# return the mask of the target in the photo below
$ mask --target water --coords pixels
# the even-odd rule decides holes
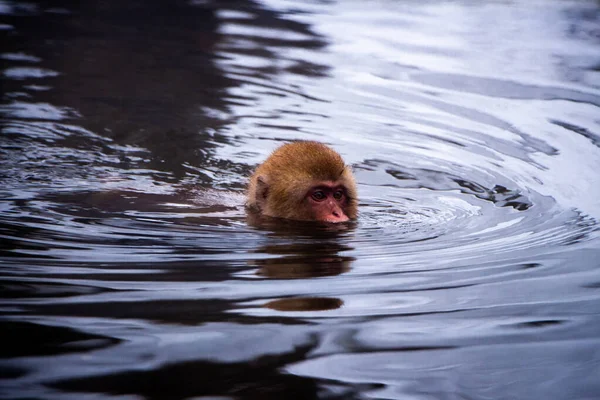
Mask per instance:
[[[2,89],[0,158],[1,236],[0,398],[5,399],[295,399],[595,399],[600,397],[600,110],[600,4],[596,1],[395,1],[294,2],[282,0],[221,2],[62,2],[1,2],[0,7]],[[331,144],[353,166],[359,186],[361,216],[354,225],[322,227],[296,223],[257,224],[245,218],[243,188],[253,167],[283,142],[295,139],[317,140]]]

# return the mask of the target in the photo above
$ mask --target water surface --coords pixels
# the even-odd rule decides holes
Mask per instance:
[[[0,399],[210,399],[592,399],[600,397],[600,52],[600,4],[596,1],[302,1],[78,2],[59,0],[52,2],[0,2],[2,90],[0,152],[0,260]],[[356,223],[332,226],[276,222],[257,224],[245,216],[243,191],[251,170],[281,143],[299,139],[328,142],[353,166],[359,186],[360,216]]]

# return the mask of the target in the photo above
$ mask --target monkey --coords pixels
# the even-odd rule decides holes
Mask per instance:
[[[265,216],[304,221],[316,221],[332,223],[344,222],[356,219],[358,206],[356,183],[350,167],[345,164],[341,156],[331,148],[321,143],[313,141],[301,141],[285,144],[275,150],[255,171],[248,184],[246,205],[249,210]]]

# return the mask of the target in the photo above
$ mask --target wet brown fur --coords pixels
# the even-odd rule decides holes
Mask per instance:
[[[264,215],[297,220],[313,220],[312,211],[306,199],[307,194],[311,188],[324,182],[341,184],[346,188],[347,201],[343,209],[347,216],[351,219],[355,219],[357,215],[357,193],[355,181],[350,167],[345,164],[341,156],[332,149],[321,143],[310,141],[288,143],[275,150],[256,170],[250,180],[247,193],[248,197],[247,208]]]

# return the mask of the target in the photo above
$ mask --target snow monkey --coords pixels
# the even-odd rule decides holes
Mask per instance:
[[[347,221],[357,218],[357,193],[355,180],[350,167],[346,165],[338,153],[324,144],[312,141],[301,141],[283,145],[274,151],[256,170],[250,180],[247,193],[247,208],[264,216],[306,221],[317,221],[334,223]]]

